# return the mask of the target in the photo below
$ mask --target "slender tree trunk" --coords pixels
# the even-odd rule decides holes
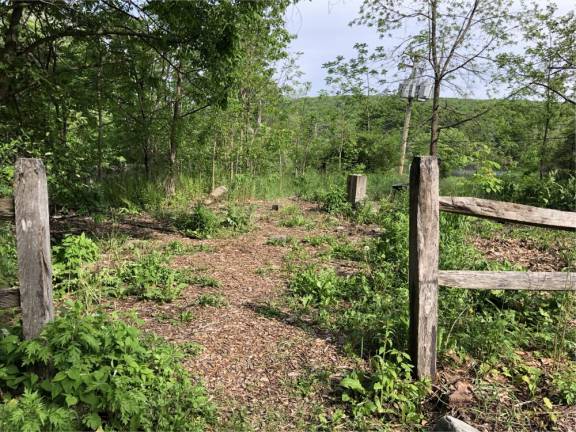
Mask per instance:
[[[407,145],[408,140],[411,117],[412,110],[413,104],[413,97],[408,97],[405,114],[404,124],[403,128],[402,137],[402,141],[400,154],[399,171],[399,175],[403,175]]]
[[[431,126],[430,153],[431,156],[437,156],[439,135],[440,133],[439,124],[440,92],[440,80],[435,78],[434,85],[434,92],[432,104]]]
[[[67,145],[68,123],[67,119],[68,117],[68,110],[65,102],[62,107],[62,114],[61,135],[61,144],[64,149]]]
[[[365,110],[366,108],[367,122],[367,131],[370,132],[371,130],[371,123],[370,102],[369,100],[370,96],[370,89],[369,72],[366,72],[366,82],[367,86],[366,97],[366,105]]]
[[[97,148],[97,179],[100,180],[102,179],[103,145],[103,128],[104,130],[103,121],[102,96],[102,55],[99,51],[99,63],[98,70],[96,78],[97,92],[98,125]]]
[[[344,142],[344,129],[341,130],[341,131],[339,151],[339,157],[338,155],[339,163],[339,171],[343,170],[342,169],[342,157]]]
[[[216,147],[216,143],[217,141],[215,137],[213,140],[212,156],[211,171],[211,190],[215,190],[215,173]]]
[[[438,0],[430,0],[430,13],[431,17],[430,28],[430,38],[429,42],[432,60],[432,64],[434,71],[434,88],[432,105],[431,124],[430,149],[430,155],[437,156],[437,151],[439,135],[440,131],[439,126],[439,110],[440,98],[441,82],[442,78],[441,73],[440,60],[438,55],[437,38],[437,14]]]
[[[150,180],[151,176],[150,161],[150,135],[148,131],[146,131],[146,134],[143,147],[143,159],[145,171],[145,175],[147,180]]]
[[[546,100],[545,109],[545,119],[543,137],[540,150],[539,161],[539,171],[540,179],[544,178],[544,160],[549,131],[550,124],[551,118],[551,93],[549,89],[550,87],[550,78],[551,72],[550,63],[548,63],[547,74]]]
[[[173,113],[170,131],[170,143],[169,166],[169,174],[166,189],[167,195],[172,195],[175,193],[176,177],[176,164],[179,135],[181,100],[182,87],[180,70],[180,62],[174,71],[175,77],[175,91],[173,107]]]
[[[280,191],[282,194],[283,190],[283,170],[282,157],[282,153],[279,153],[279,165],[280,183]]]

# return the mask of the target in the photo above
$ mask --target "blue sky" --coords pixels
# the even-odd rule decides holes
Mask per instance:
[[[287,29],[298,37],[290,45],[289,51],[293,53],[302,52],[298,62],[301,69],[304,73],[303,80],[312,82],[311,94],[315,95],[322,89],[327,88],[324,81],[325,75],[322,64],[335,59],[339,54],[348,58],[354,55],[353,45],[357,42],[366,42],[370,46],[374,47],[382,44],[375,31],[369,27],[351,26],[347,25],[356,17],[363,0],[303,0],[295,5],[290,6],[286,14]],[[560,12],[564,13],[575,9],[576,0],[555,0]],[[486,97],[486,93],[478,84],[472,89],[474,97]],[[394,41],[389,41],[390,46],[394,46]]]

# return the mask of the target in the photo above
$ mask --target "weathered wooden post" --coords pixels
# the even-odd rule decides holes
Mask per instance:
[[[365,175],[357,174],[353,174],[348,176],[347,181],[347,198],[348,202],[354,206],[358,203],[362,201],[366,198],[367,182],[367,178]]]
[[[415,367],[415,374],[417,378],[427,378],[434,380],[436,372],[436,345],[438,302],[438,267],[439,245],[439,178],[438,159],[433,156],[414,157],[410,170],[409,263],[410,326],[409,331],[409,351]]]
[[[54,312],[52,300],[52,270],[51,265],[48,196],[46,173],[42,161],[38,159],[18,159],[15,168],[14,193],[16,236],[17,243],[19,286],[23,325],[23,334],[25,339],[30,339],[36,337],[47,322],[53,320]]]

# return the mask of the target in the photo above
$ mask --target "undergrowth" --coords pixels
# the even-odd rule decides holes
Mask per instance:
[[[118,430],[133,430],[154,431],[158,430],[201,431],[214,419],[214,409],[201,386],[192,382],[185,371],[179,364],[180,354],[173,348],[156,338],[145,337],[135,328],[108,314],[99,312],[87,313],[81,305],[71,304],[52,322],[47,324],[38,338],[22,342],[19,328],[3,329],[0,338],[0,385],[2,389],[0,396],[0,429],[9,431]]]
[[[194,282],[194,277],[186,272],[169,267],[170,254],[165,252],[174,250],[178,253],[182,251],[182,246],[177,243],[171,243],[165,251],[147,250],[143,252],[133,245],[129,249],[132,254],[131,259],[121,261],[113,267],[98,268],[95,263],[100,257],[100,251],[96,243],[84,234],[77,236],[72,235],[65,237],[61,243],[53,248],[54,252],[54,288],[58,294],[73,293],[86,304],[98,303],[103,295],[115,297],[134,296],[141,299],[162,302],[169,302],[175,300],[189,283]]]
[[[230,204],[224,212],[217,213],[208,207],[202,204],[197,204],[191,212],[177,212],[175,216],[170,216],[174,225],[182,234],[192,238],[204,239],[227,233],[242,233],[247,232],[251,229],[253,209],[250,205],[242,207]]]
[[[365,429],[367,418],[378,418],[385,422],[418,428],[424,418],[426,400],[430,397],[427,384],[412,381],[410,361],[407,355],[408,311],[408,215],[406,197],[401,197],[381,209],[378,218],[382,232],[379,237],[360,246],[346,245],[339,241],[320,239],[311,241],[317,245],[327,243],[330,249],[321,251],[316,255],[358,260],[364,270],[348,276],[342,276],[329,266],[310,263],[310,259],[292,257],[292,277],[288,285],[293,311],[318,328],[336,335],[350,354],[367,360],[370,368],[351,371],[340,383],[342,400],[348,407],[356,429]],[[571,294],[552,294],[516,291],[441,289],[439,303],[438,349],[440,367],[472,365],[467,379],[476,380],[480,385],[496,373],[505,383],[497,391],[511,392],[528,421],[522,423],[525,431],[531,428],[546,429],[553,427],[558,418],[555,414],[556,404],[575,404],[574,369],[570,360],[576,356],[576,331],[569,323],[575,307]],[[485,222],[442,213],[440,223],[440,269],[495,270],[523,270],[520,266],[505,262],[488,261],[469,241],[472,236],[494,228]],[[476,412],[479,423],[492,421],[489,412]],[[506,412],[512,418],[519,409],[511,404]],[[556,364],[554,368],[540,366],[539,359]],[[521,401],[535,401],[524,405]],[[531,353],[520,356],[518,352]]]

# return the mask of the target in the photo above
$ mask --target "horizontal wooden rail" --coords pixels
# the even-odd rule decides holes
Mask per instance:
[[[20,307],[20,295],[19,288],[7,288],[5,289],[0,289],[0,309],[7,308]]]
[[[481,271],[466,271],[457,270],[453,271],[439,271],[438,276],[438,285],[454,288],[474,289],[513,290],[531,290],[554,291],[563,291],[576,290],[576,273],[560,272],[517,272],[513,271],[505,272]]]
[[[4,219],[13,220],[15,216],[14,203],[14,202],[13,198],[0,198],[0,220]]]
[[[441,211],[469,215],[506,222],[514,222],[529,225],[547,227],[561,229],[565,230],[576,231],[576,212],[563,211],[530,206],[513,203],[468,197],[462,197],[440,196],[439,201]]]

